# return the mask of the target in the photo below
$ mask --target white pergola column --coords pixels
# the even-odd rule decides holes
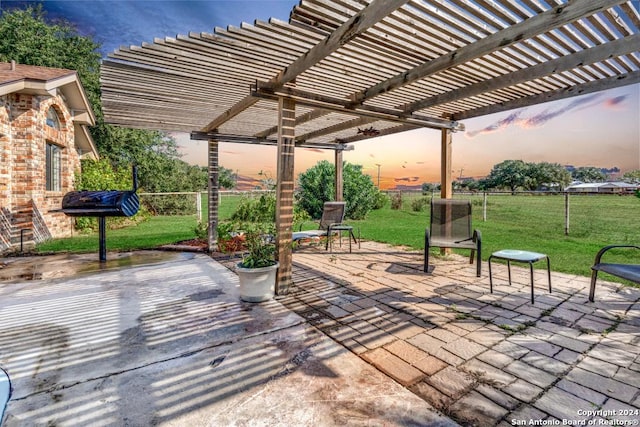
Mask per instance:
[[[208,249],[211,253],[217,244],[218,205],[219,207],[219,144],[217,140],[210,139],[208,142]]]
[[[277,276],[276,291],[277,295],[286,295],[292,282],[292,238],[293,216],[294,169],[295,101],[287,99],[280,98],[278,102],[278,132],[277,155],[277,184],[276,207],[276,248],[279,265]]]
[[[343,150],[335,150],[335,201],[343,201],[344,196],[343,195]]]

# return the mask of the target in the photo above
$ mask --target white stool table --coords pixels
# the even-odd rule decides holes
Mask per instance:
[[[492,294],[493,290],[491,262],[492,258],[503,259],[507,261],[508,271],[509,285],[511,285],[511,276],[510,265],[511,261],[524,262],[528,263],[530,267],[531,283],[531,303],[534,304],[534,282],[533,263],[545,258],[547,262],[547,268],[549,287],[549,291],[551,294],[551,281],[549,257],[545,254],[527,251],[507,249],[492,253],[488,260],[489,273],[490,279],[490,291]]]

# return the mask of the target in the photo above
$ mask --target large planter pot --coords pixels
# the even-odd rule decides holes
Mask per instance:
[[[259,302],[266,301],[274,297],[277,268],[280,266],[277,262],[275,265],[258,268],[245,268],[238,264],[236,271],[238,275],[240,284],[240,296],[241,300],[249,302]]]

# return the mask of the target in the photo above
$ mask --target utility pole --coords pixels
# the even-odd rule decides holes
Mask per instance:
[[[381,164],[376,164],[377,168],[378,168],[377,179],[377,184],[379,190],[380,188],[380,170]]]

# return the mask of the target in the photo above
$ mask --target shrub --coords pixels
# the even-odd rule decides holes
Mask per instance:
[[[276,198],[274,193],[266,193],[268,194],[263,194],[258,197],[254,196],[247,196],[242,199],[235,211],[231,216],[231,221],[250,222],[275,222],[275,214]]]
[[[380,191],[379,190],[375,196],[374,195],[374,200],[373,209],[376,210],[382,209],[386,205],[389,200],[389,197],[384,193]]]
[[[197,238],[202,239],[208,239],[208,226],[207,222],[203,221],[202,221],[198,223],[194,229],[194,232]]]
[[[81,159],[82,170],[76,172],[76,189],[81,190],[126,190],[133,188],[131,169],[126,167],[120,168],[114,168],[107,159],[96,160],[90,159]],[[149,218],[149,211],[142,204],[137,214],[132,217],[108,217],[106,223],[108,229],[117,229],[137,224]],[[94,217],[75,217],[75,228],[83,232],[98,231],[98,220]]]
[[[426,209],[426,208],[429,204],[430,199],[427,197],[418,197],[420,198],[416,198],[411,201],[411,207],[412,211],[416,212],[420,212]]]
[[[395,193],[390,196],[391,201],[391,209],[396,210],[400,210],[402,207],[402,194],[400,193]]]
[[[305,210],[315,219],[319,219],[322,214],[324,202],[335,200],[335,166],[328,161],[324,160],[299,175],[298,180],[298,186],[300,190],[296,195],[296,199],[301,206]],[[362,173],[362,166],[344,162],[343,172],[343,193],[346,204],[346,211],[345,216],[352,219],[364,219],[367,213],[375,207],[379,191],[369,176]]]

